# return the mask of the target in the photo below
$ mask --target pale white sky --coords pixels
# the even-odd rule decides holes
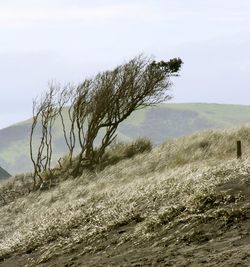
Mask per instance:
[[[173,102],[206,102],[221,103],[250,104],[250,88],[249,84],[250,62],[250,0],[120,0],[19,0],[0,1],[0,128],[30,117],[32,108],[32,99],[46,89],[48,81],[53,80],[63,83],[81,81],[87,76],[95,74],[100,71],[109,69],[141,53],[149,56],[154,55],[157,60],[167,60],[174,57],[181,57],[185,63],[180,76],[175,82],[172,92],[174,97]]]

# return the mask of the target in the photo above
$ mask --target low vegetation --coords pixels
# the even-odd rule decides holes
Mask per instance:
[[[71,262],[73,266],[116,266],[132,266],[137,263],[143,266],[187,266],[192,263],[196,266],[231,266],[236,260],[244,266],[249,265],[249,243],[250,189],[250,162],[248,158],[250,151],[250,128],[247,126],[240,129],[197,133],[190,136],[168,141],[162,145],[151,150],[150,141],[140,140],[131,144],[118,144],[106,152],[103,163],[91,169],[86,169],[77,177],[61,177],[50,190],[29,191],[28,176],[20,175],[1,185],[0,230],[0,255],[2,266],[23,259],[23,266],[59,266]],[[239,138],[243,143],[243,159],[236,159],[236,142]]]

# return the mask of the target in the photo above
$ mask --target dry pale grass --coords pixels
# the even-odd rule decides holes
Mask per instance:
[[[250,162],[246,156],[241,160],[235,159],[235,153],[236,140],[242,139],[245,156],[250,148],[250,128],[244,128],[227,131],[210,131],[196,134],[183,138],[169,141],[151,152],[138,155],[131,159],[126,159],[99,172],[83,172],[82,176],[76,179],[63,181],[56,187],[48,191],[22,194],[0,207],[0,257],[4,258],[15,253],[30,253],[38,248],[42,251],[36,264],[46,261],[57,254],[69,251],[78,243],[83,242],[91,244],[85,248],[86,252],[95,250],[95,246],[90,242],[98,236],[104,236],[113,229],[133,222],[136,223],[135,231],[127,235],[122,235],[119,241],[120,244],[129,240],[138,243],[158,235],[158,228],[164,226],[171,234],[161,242],[184,240],[194,240],[199,237],[189,229],[198,223],[216,220],[223,227],[235,220],[244,219],[249,208],[249,204],[238,206],[243,197],[240,193],[230,194],[225,191],[218,190],[219,186],[235,179],[244,184],[249,182]],[[173,229],[182,221],[191,227],[178,232]]]

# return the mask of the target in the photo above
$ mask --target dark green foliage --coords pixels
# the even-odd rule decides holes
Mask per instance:
[[[151,66],[158,68],[164,69],[166,73],[173,73],[177,76],[178,71],[181,69],[181,64],[182,66],[183,62],[180,58],[172,58],[174,59],[170,59],[168,62],[164,61],[158,61],[160,62],[153,61],[151,64]]]

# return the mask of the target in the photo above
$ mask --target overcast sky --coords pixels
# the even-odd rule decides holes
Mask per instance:
[[[55,80],[62,83],[73,82],[78,82],[101,71],[112,68],[141,53],[150,56],[155,56],[157,60],[167,60],[174,57],[181,57],[184,62],[180,77],[176,80],[172,92],[174,98],[172,102],[198,102],[244,104],[250,104],[250,0],[109,0],[12,0],[6,1],[0,0],[0,128],[30,117],[32,108],[32,100],[46,89],[48,81]]]

